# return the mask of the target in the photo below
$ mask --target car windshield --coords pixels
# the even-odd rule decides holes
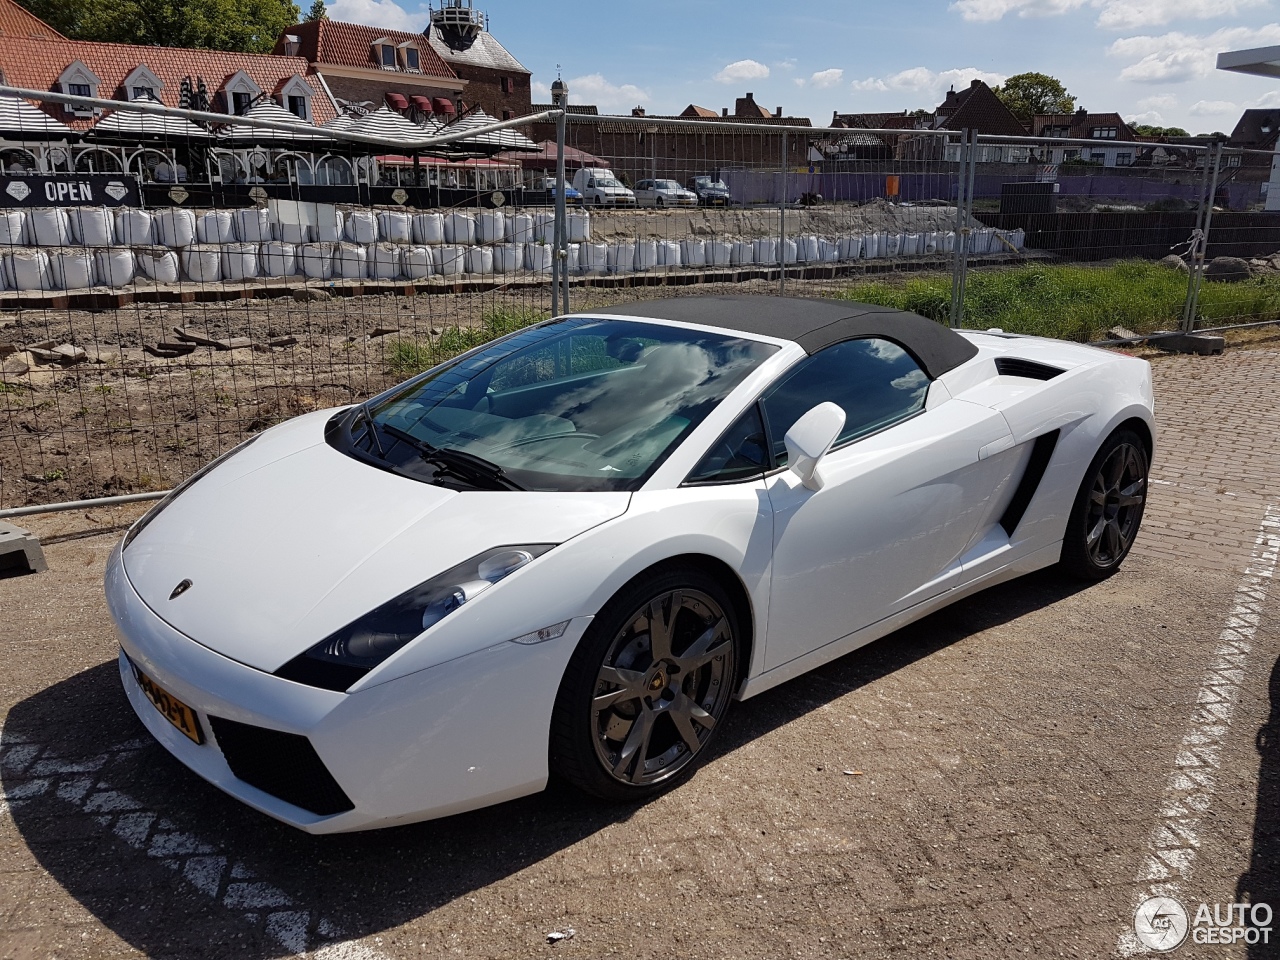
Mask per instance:
[[[581,491],[635,490],[727,394],[778,347],[735,336],[630,320],[571,318],[538,325],[431,370],[348,414],[335,446],[372,463],[421,480],[463,488]]]
[[[603,177],[601,178],[596,178],[594,182],[596,186],[601,187],[613,188],[614,187],[621,187],[622,185],[619,181],[613,178]]]
[[[657,189],[668,190],[678,190],[679,186],[676,182],[667,180],[660,180],[662,181],[657,181],[655,185]]]

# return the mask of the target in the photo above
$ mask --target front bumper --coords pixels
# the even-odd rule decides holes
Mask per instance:
[[[200,776],[257,810],[310,833],[334,833],[429,819],[466,811],[537,792],[546,785],[550,715],[565,666],[591,618],[576,618],[560,639],[530,646],[501,642],[446,663],[350,694],[316,689],[278,678],[224,657],[169,626],[144,603],[128,581],[118,546],[107,564],[105,596],[121,642],[120,671],[124,689],[140,720],[164,747]],[[351,809],[331,815],[320,815],[243,781],[233,773],[209,718],[263,729],[268,750],[273,731],[304,737],[351,804]],[[164,689],[194,709],[207,739],[198,746],[169,723],[138,686],[130,660]]]

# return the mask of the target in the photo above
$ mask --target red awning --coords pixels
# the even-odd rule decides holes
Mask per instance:
[[[408,101],[405,96],[399,93],[391,92],[387,92],[384,96],[387,105],[396,110],[402,110],[408,108]]]
[[[424,112],[428,113],[432,113],[432,102],[430,97],[414,95],[410,97],[414,105]]]
[[[434,112],[438,114],[446,114],[451,115],[455,113],[455,109],[453,103],[446,98],[434,98],[432,102],[434,107]]]

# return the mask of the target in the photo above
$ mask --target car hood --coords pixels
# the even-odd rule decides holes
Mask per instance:
[[[340,453],[323,442],[327,414],[307,416],[274,429],[183,492],[144,528],[122,554],[125,571],[136,592],[159,617],[192,639],[228,657],[261,670],[272,671],[343,626],[416,585],[494,546],[562,542],[626,512],[630,497],[627,493],[550,493],[507,491],[454,491],[385,472]],[[186,579],[192,586],[170,600],[176,586]],[[554,551],[537,562],[552,560]]]

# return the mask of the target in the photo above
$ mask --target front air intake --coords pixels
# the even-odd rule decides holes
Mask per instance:
[[[318,815],[327,816],[349,811],[355,806],[331,775],[306,737],[251,725],[210,715],[209,720],[217,743],[233,774],[242,781],[286,802]]]
[[[1008,376],[1045,381],[1051,380],[1064,372],[1061,368],[1021,358],[1002,356],[995,359],[995,363],[998,374]]]

